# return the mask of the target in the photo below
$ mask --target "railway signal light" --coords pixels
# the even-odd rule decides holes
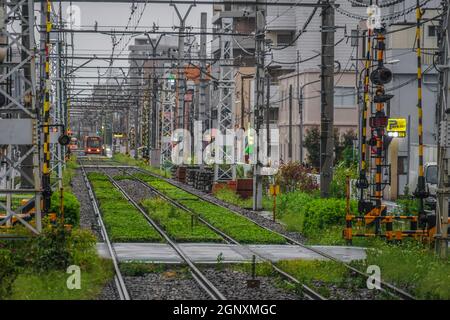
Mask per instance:
[[[65,146],[69,144],[71,139],[67,134],[65,134],[61,135],[58,139],[58,142],[63,146]]]
[[[381,115],[376,114],[375,116],[370,118],[370,126],[373,128],[382,128],[387,126],[388,122],[388,117],[383,114],[384,115],[379,114]]]
[[[384,85],[390,83],[392,80],[392,74],[391,70],[383,66],[380,66],[371,73],[370,78],[373,84],[378,85]]]

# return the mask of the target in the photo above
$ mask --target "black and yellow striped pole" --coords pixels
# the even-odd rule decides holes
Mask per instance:
[[[47,0],[46,5],[46,21],[45,44],[44,88],[43,111],[43,170],[42,168],[43,176],[43,198],[44,202],[43,209],[44,214],[49,212],[51,193],[50,172],[50,123],[50,52],[50,33],[52,28],[51,19],[51,2]]]
[[[369,28],[367,35],[367,43],[365,65],[364,92],[364,97],[361,124],[361,139],[360,162],[360,174],[357,186],[360,190],[360,195],[359,206],[358,210],[361,214],[365,214],[364,205],[364,190],[368,188],[367,171],[366,155],[367,145],[367,124],[368,110],[370,106],[369,85],[369,81],[371,62],[371,49],[372,43],[371,39],[372,35],[372,32]]]
[[[376,129],[376,139],[375,170],[376,168],[375,177],[375,191],[374,196],[376,203],[376,208],[381,208],[382,194],[382,176],[383,154],[383,144],[384,128],[378,125]],[[382,32],[378,29],[377,36],[377,59],[378,67],[382,67],[384,60],[385,38]],[[385,116],[384,109],[384,102],[376,102],[376,112],[375,117],[378,118]],[[376,88],[377,92],[381,92],[384,93],[384,84],[380,84]],[[381,212],[377,213],[381,215]]]
[[[416,13],[416,37],[417,69],[417,95],[418,99],[417,103],[418,119],[418,141],[419,145],[418,150],[418,156],[419,162],[417,187],[415,191],[414,196],[418,198],[419,204],[418,212],[419,218],[419,223],[423,226],[426,219],[424,208],[424,198],[428,197],[427,191],[425,189],[424,165],[423,162],[423,120],[422,97],[422,60],[421,37],[421,23],[422,13],[419,0],[417,0]]]

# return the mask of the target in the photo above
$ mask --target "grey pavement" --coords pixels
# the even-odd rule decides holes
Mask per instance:
[[[219,261],[226,263],[235,263],[251,261],[253,252],[261,256],[274,262],[281,260],[302,259],[306,260],[321,259],[325,259],[320,255],[305,248],[295,245],[253,245],[241,246],[230,244],[204,243],[183,243],[178,245],[184,253],[195,263],[215,263]],[[181,259],[176,253],[168,244],[154,243],[114,243],[113,247],[120,261],[141,261],[159,263],[182,263]],[[365,259],[365,249],[358,247],[330,246],[311,246],[345,262],[356,260]],[[99,254],[103,257],[109,256],[105,243],[98,243],[97,247]]]

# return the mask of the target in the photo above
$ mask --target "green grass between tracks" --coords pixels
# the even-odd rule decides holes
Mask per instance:
[[[227,209],[211,203],[201,200],[200,198],[157,178],[142,174],[136,174],[136,176],[153,187],[159,190],[170,198],[177,201],[193,211],[217,228],[238,241],[244,243],[273,244],[279,244],[287,242],[283,237],[263,228],[243,217]]]
[[[131,204],[125,198],[114,186],[105,175],[97,173],[89,173],[88,176],[93,188],[101,210],[104,223],[112,242],[137,242],[141,241],[150,242],[161,242],[162,238],[153,227],[151,227],[139,211]]]
[[[168,170],[166,171],[156,167],[151,166],[143,161],[144,160],[137,160],[128,156],[124,154],[119,153],[115,153],[117,154],[114,154],[112,159],[115,161],[119,162],[119,163],[131,166],[136,166],[151,172],[158,175],[166,177],[170,176],[170,171]]]
[[[145,199],[142,203],[148,214],[162,226],[171,238],[179,242],[221,242],[222,238],[196,219],[192,219],[190,214],[182,210],[176,208],[164,200],[159,198],[153,199]]]

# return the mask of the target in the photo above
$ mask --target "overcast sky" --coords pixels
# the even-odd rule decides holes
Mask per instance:
[[[75,3],[80,8],[81,16],[81,29],[92,29],[97,21],[98,28],[103,30],[108,29],[124,30],[131,13],[131,4],[89,3]],[[137,30],[141,31],[150,30],[154,23],[160,27],[171,28],[180,24],[174,8],[168,5],[147,4],[140,21]],[[112,43],[111,36],[107,35],[88,33],[76,33],[74,39],[75,55],[111,55]],[[186,25],[189,26],[200,27],[200,12],[207,12],[208,27],[210,27],[210,23],[212,15],[212,5],[198,5],[192,9],[188,17]],[[116,54],[123,50],[121,57],[128,57],[128,52],[126,44],[132,44],[134,40],[129,41],[129,36],[125,36],[115,50]],[[133,19],[130,24],[129,30],[133,30],[145,4],[139,4]],[[75,74],[82,76],[97,76],[97,69],[82,69]],[[108,61],[98,61],[89,62],[88,66],[108,66]],[[79,79],[77,83],[96,83],[96,79]],[[114,66],[128,66],[128,61],[115,61]],[[182,15],[185,13],[188,7],[187,5],[178,5],[179,9]],[[69,3],[63,2],[63,9],[64,15],[66,15]],[[78,65],[86,61],[84,60],[75,60],[73,65]],[[54,1],[54,9],[58,11],[58,3]],[[121,36],[117,36],[117,41],[120,37]]]

